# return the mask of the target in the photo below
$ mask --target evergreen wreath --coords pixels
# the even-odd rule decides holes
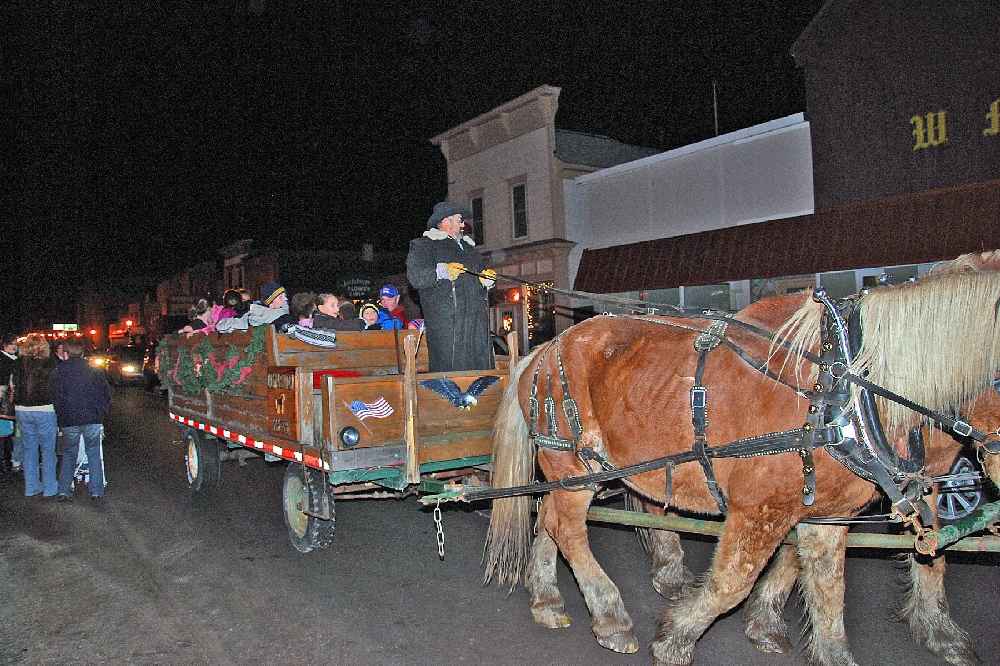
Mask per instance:
[[[206,390],[212,393],[219,394],[229,390],[240,388],[252,370],[253,361],[266,350],[265,339],[265,326],[252,327],[252,335],[250,343],[242,350],[233,344],[228,344],[228,349],[221,360],[216,358],[215,348],[207,336],[194,348],[178,346],[177,357],[171,368],[169,348],[166,338],[162,339],[157,348],[161,381],[180,388],[184,392],[190,394],[198,394]]]

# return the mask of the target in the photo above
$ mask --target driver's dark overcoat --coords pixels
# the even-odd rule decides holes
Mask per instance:
[[[407,279],[419,292],[421,307],[425,322],[429,359],[429,370],[433,372],[493,369],[494,363],[489,333],[487,290],[476,276],[462,273],[453,281],[437,278],[436,269],[439,263],[459,262],[470,270],[481,274],[486,262],[466,236],[459,242],[435,229],[412,241],[407,259]]]

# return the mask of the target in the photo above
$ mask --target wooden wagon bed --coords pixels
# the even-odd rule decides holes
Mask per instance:
[[[221,458],[245,456],[237,448],[262,452],[269,460],[284,459],[326,472],[333,485],[375,482],[396,489],[420,482],[421,473],[488,463],[491,452],[490,438],[494,416],[507,382],[508,357],[497,357],[498,370],[427,374],[427,348],[417,331],[337,332],[335,349],[321,348],[275,331],[272,325],[237,333],[192,337],[170,336],[158,348],[161,381],[168,389],[170,418],[223,443]],[[463,409],[419,383],[436,378],[452,381],[464,392],[474,380],[486,376],[499,378],[469,409]]]

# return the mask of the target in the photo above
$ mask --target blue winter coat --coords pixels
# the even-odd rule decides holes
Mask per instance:
[[[80,357],[71,357],[57,366],[53,371],[49,380],[49,390],[56,414],[59,427],[76,426],[102,423],[111,402],[111,393],[104,373],[91,367],[85,359]]]

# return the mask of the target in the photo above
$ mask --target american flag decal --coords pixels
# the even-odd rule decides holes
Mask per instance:
[[[349,409],[362,421],[369,417],[380,418],[386,418],[394,413],[393,409],[385,399],[381,396],[378,400],[372,403],[366,403],[360,400],[355,400],[348,405]]]

